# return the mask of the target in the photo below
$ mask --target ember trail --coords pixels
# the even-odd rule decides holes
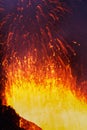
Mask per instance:
[[[67,129],[76,130],[83,130],[83,125],[85,130],[87,129],[87,125],[86,121],[87,117],[87,106],[84,100],[84,96],[82,97],[78,91],[79,95],[77,98],[75,90],[77,84],[76,83],[76,78],[72,76],[70,64],[69,51],[71,51],[75,56],[75,53],[71,46],[59,35],[59,31],[58,27],[60,24],[61,18],[63,18],[63,15],[67,13],[68,10],[65,8],[65,4],[60,2],[59,0],[38,0],[40,1],[34,0],[15,0],[13,4],[10,0],[0,1],[0,11],[2,12],[3,16],[1,23],[1,29],[4,30],[7,28],[7,32],[4,37],[5,39],[3,42],[6,48],[5,49],[6,54],[3,61],[3,67],[5,70],[6,75],[5,90],[4,89],[6,104],[12,106],[16,111],[19,114],[26,119],[35,123],[40,126],[44,130],[69,130]],[[7,2],[11,2],[8,9]],[[81,96],[83,100],[79,100]]]

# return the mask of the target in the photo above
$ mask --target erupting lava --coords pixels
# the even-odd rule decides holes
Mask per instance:
[[[4,49],[6,53],[3,63],[3,67],[5,70],[6,75],[5,88],[5,93],[6,105],[12,106],[16,111],[19,114],[26,119],[35,123],[40,126],[44,130],[87,130],[87,125],[86,121],[87,119],[87,105],[84,101],[84,95],[81,100],[81,96],[76,96],[76,78],[72,76],[70,64],[69,54],[69,50],[74,52],[72,48],[65,42],[60,39],[58,27],[59,23],[62,19],[63,14],[67,11],[64,4],[58,0],[18,0],[10,1],[9,9],[7,4],[10,0],[0,0],[0,12],[2,12],[2,16],[1,25],[0,29],[5,31],[0,35],[2,38],[3,46],[8,47]]]
[[[6,71],[7,75],[7,79],[5,93],[7,104],[7,105],[11,105],[16,111],[18,113],[24,118],[33,122],[40,126],[43,130],[69,130],[67,129],[76,130],[80,130],[87,129],[87,125],[86,121],[87,117],[87,106],[84,102],[83,99],[81,100],[75,96],[75,90],[76,82],[74,77],[72,77],[71,72],[70,66],[68,64],[65,69],[56,67],[54,62],[50,58],[48,62],[47,60],[43,63],[38,62],[38,60],[33,57],[33,55],[28,54],[28,56],[21,60],[18,58],[14,56],[14,60],[12,60],[11,64],[7,67]],[[5,65],[6,67],[6,63],[4,63]]]

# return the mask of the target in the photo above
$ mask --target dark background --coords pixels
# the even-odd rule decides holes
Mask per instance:
[[[64,37],[70,41],[78,41],[76,42],[80,44],[80,46],[76,45],[74,47],[77,53],[77,55],[74,59],[72,56],[71,61],[72,67],[74,71],[77,75],[79,79],[80,80],[82,81],[87,80],[87,0],[69,0],[68,3],[70,10],[71,8],[70,14],[66,20],[65,24],[63,25],[64,33]]]

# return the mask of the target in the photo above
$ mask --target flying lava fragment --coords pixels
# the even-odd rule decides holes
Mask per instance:
[[[0,28],[2,33],[1,34],[2,41],[5,48],[5,53],[4,58],[2,64],[5,71],[5,75],[6,79],[5,84],[5,91],[4,89],[5,97],[4,102],[14,108],[17,113],[22,117],[32,122],[33,122],[39,126],[44,130],[70,130],[68,129],[75,130],[87,130],[87,125],[86,121],[87,117],[87,105],[84,99],[84,95],[81,95],[80,89],[76,89],[77,85],[76,78],[72,74],[72,70],[70,64],[69,52],[72,52],[74,56],[75,53],[71,46],[65,41],[63,37],[59,35],[59,29],[60,23],[66,13],[68,13],[68,9],[66,8],[65,3],[58,0],[12,0],[14,1],[6,0],[1,0],[0,3],[1,20],[1,24]]]

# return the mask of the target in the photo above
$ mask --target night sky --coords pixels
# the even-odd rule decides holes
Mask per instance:
[[[74,71],[78,71],[80,72],[76,72],[80,77],[81,80],[84,81],[82,80],[87,80],[87,0],[70,0],[69,3],[69,7],[71,7],[72,11],[71,9],[71,13],[70,15],[67,19],[63,27],[64,31],[64,36],[71,41],[75,40],[76,41],[81,44],[80,45],[79,47],[77,46],[75,46],[75,51],[76,49],[77,54],[76,58],[73,60],[72,61],[73,66],[74,70]],[[76,65],[77,63],[77,67]]]

